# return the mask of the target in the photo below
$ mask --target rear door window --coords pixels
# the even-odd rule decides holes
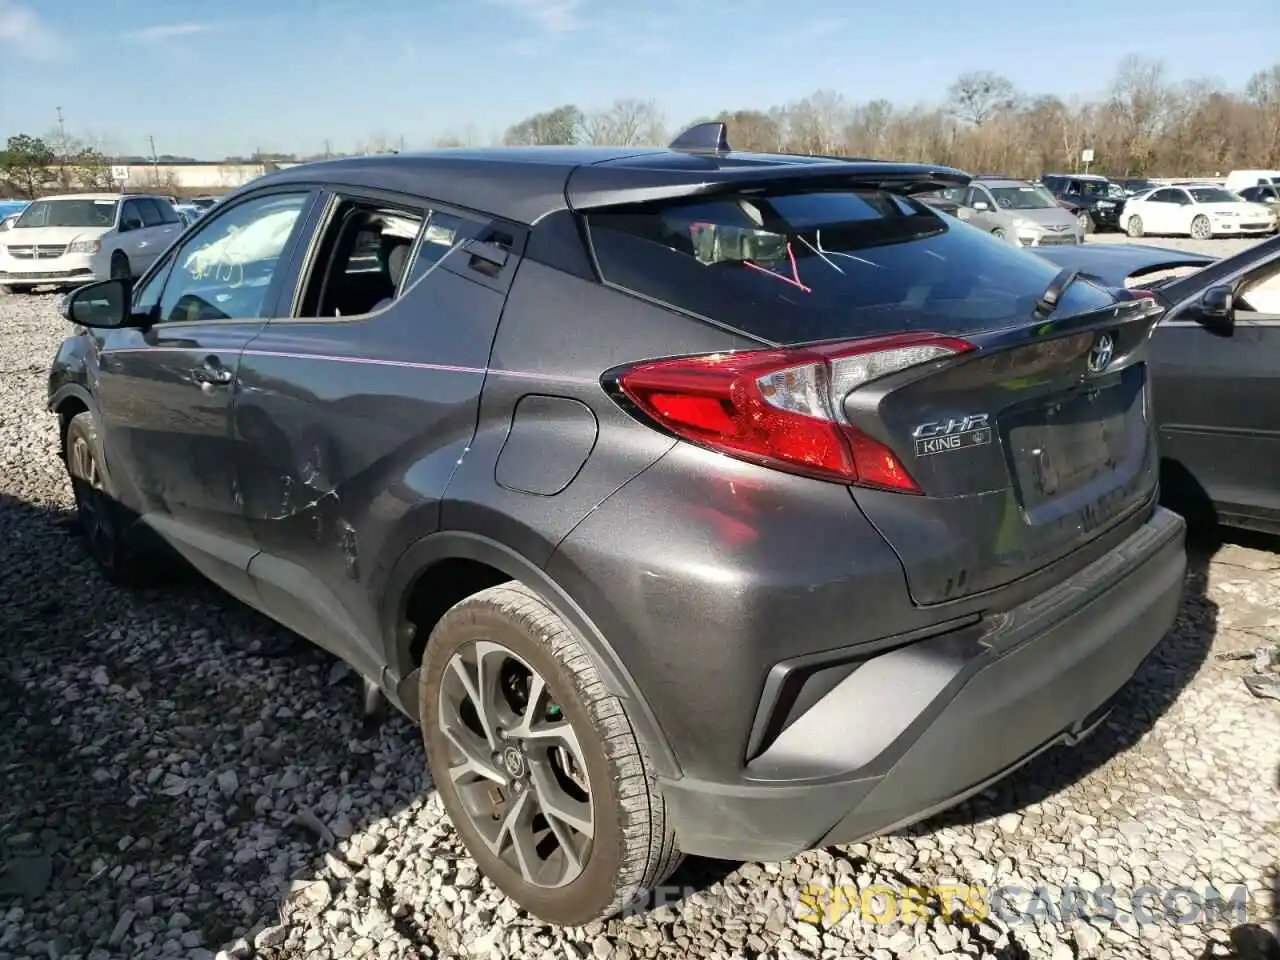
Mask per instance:
[[[925,204],[876,189],[731,195],[716,199],[607,209],[586,215],[592,246],[605,282],[778,344],[919,330],[953,334],[1032,322],[1036,302],[1059,271],[1057,266],[969,226],[938,214]],[[1114,301],[1108,292],[1082,279],[1071,285],[1058,308],[1059,315],[1105,307]]]

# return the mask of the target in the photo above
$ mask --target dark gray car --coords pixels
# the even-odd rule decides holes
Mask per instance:
[[[1143,245],[1111,244],[1043,252],[1060,266],[1080,269],[1112,286],[1144,287],[1166,311],[1152,334],[1149,362],[1154,376],[1154,415],[1160,436],[1162,499],[1190,521],[1280,533],[1280,435],[1274,427],[1280,420],[1280,238],[1272,238],[1225,259]]]
[[[344,658],[422,728],[433,779],[459,833],[485,874],[528,910],[551,923],[577,924],[611,914],[663,881],[684,853],[768,861],[898,828],[958,802],[1047,749],[1085,736],[1175,619],[1185,568],[1182,519],[1159,508],[1146,352],[1156,304],[1124,298],[940,214],[911,194],[967,185],[968,175],[942,167],[731,152],[718,124],[693,130],[672,149],[543,147],[375,156],[302,165],[261,178],[211,209],[137,284],[106,280],[69,296],[68,317],[86,327],[58,350],[49,383],[82,524],[101,567],[119,581],[148,579],[147,538],[175,550],[230,593]]]

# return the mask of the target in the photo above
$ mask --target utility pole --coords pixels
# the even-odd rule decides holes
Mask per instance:
[[[153,135],[148,135],[148,139],[151,151],[153,166],[153,182],[155,187],[159,189],[160,183],[160,178],[158,166],[158,160]]]
[[[59,136],[59,143],[60,149],[65,151],[66,143],[65,129],[62,108],[58,105],[56,108],[57,124]]]
[[[329,139],[324,139],[324,159],[331,159],[331,145]]]

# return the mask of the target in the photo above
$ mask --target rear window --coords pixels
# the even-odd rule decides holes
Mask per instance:
[[[969,225],[942,216],[923,203],[877,190],[736,195],[698,201],[611,209],[587,215],[589,234],[605,281],[773,342],[788,343],[916,330],[953,334],[1031,322],[1036,303],[1060,268]],[[1109,293],[1081,279],[1069,287],[1057,311],[1062,315],[1105,307],[1114,301]]]

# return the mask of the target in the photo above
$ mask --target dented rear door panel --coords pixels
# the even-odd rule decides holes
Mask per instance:
[[[392,565],[410,544],[438,529],[441,499],[474,434],[485,371],[505,294],[450,270],[437,269],[384,310],[350,318],[273,320],[243,354],[233,419],[246,518],[260,551],[249,568],[264,610],[288,626],[334,651],[375,680],[384,662],[376,602]]]

